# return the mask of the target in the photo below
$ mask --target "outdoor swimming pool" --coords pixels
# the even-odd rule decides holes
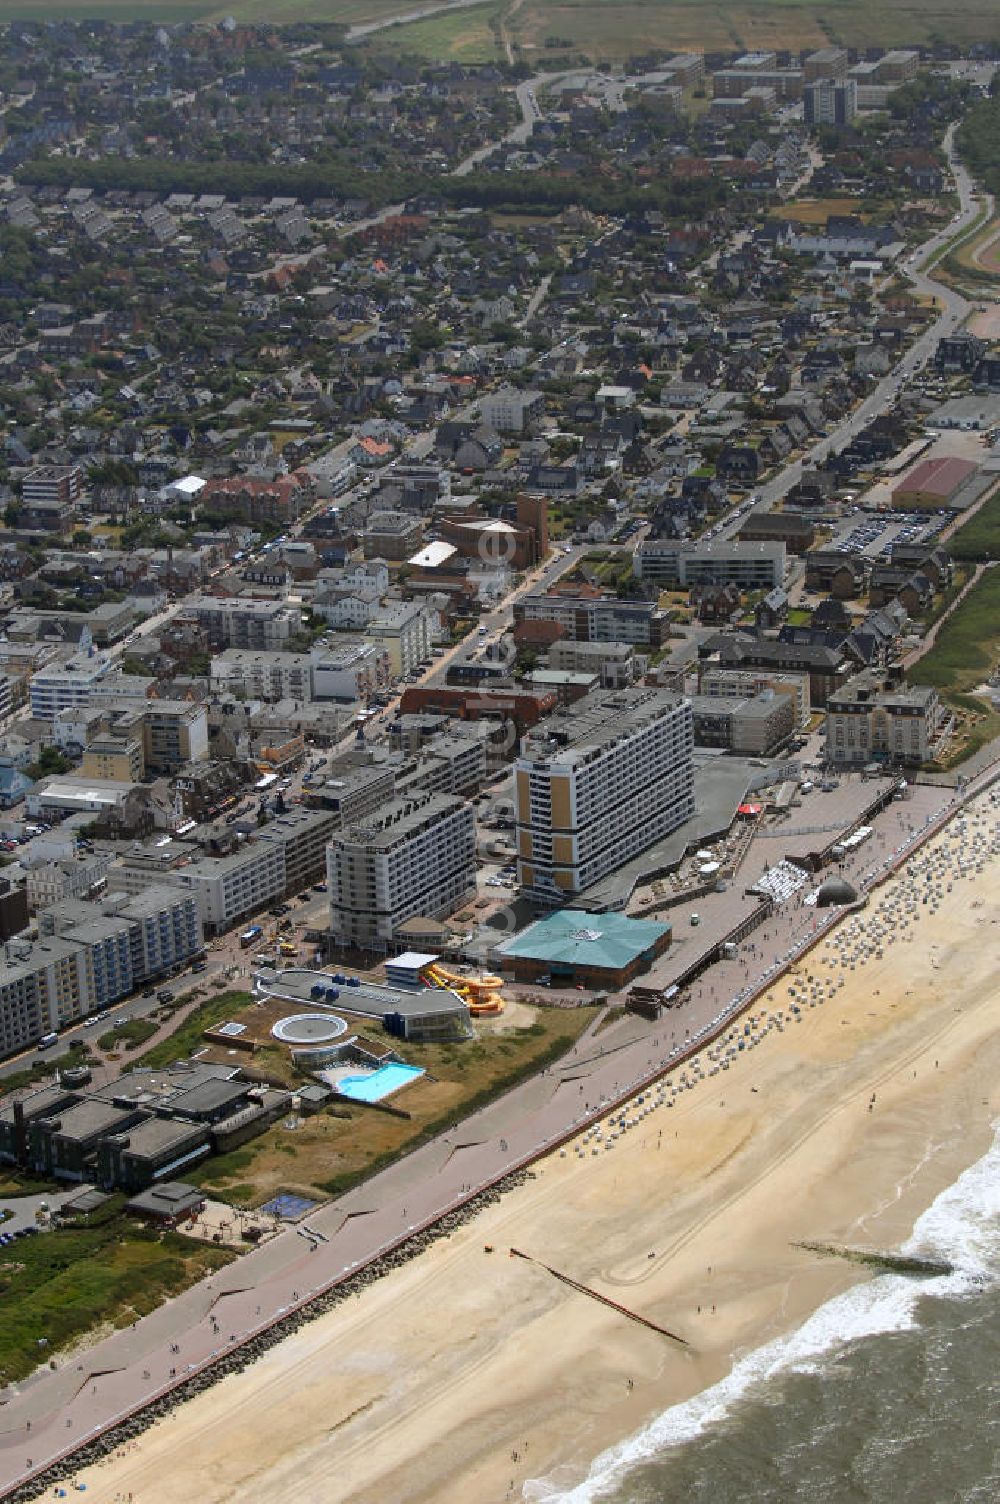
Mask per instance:
[[[379,1101],[425,1073],[424,1069],[391,1062],[366,1075],[344,1077],[337,1080],[337,1090],[342,1095],[356,1100],[370,1102]]]

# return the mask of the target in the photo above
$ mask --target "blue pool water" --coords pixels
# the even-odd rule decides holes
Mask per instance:
[[[341,1078],[337,1083],[337,1089],[340,1094],[356,1100],[370,1102],[379,1101],[425,1073],[423,1069],[391,1062],[366,1075]]]

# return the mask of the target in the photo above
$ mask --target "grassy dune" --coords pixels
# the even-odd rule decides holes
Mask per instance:
[[[938,38],[960,43],[993,38],[998,32],[994,0],[969,0],[957,6],[947,0],[880,0],[879,5],[862,5],[859,0],[763,0],[759,3],[704,3],[700,0],[524,0],[520,6],[503,5],[511,14],[511,32],[528,61],[543,63],[554,55],[554,41],[597,59],[620,60],[644,49],[814,48],[834,42],[861,47],[928,43]],[[56,0],[43,8],[36,0],[0,0],[0,20],[68,16],[128,21],[141,18],[155,21],[218,20],[229,13],[242,20],[275,24],[304,20],[338,22],[349,26],[405,14],[419,8],[422,0],[237,0],[225,5],[212,0]],[[491,55],[478,25],[426,29],[427,22],[414,22],[412,50],[444,60],[480,61]]]

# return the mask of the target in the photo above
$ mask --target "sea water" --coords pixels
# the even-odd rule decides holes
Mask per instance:
[[[953,1273],[928,1279],[888,1273],[851,1289],[826,1303],[797,1330],[740,1358],[728,1376],[696,1397],[670,1408],[634,1437],[598,1456],[584,1482],[567,1487],[556,1477],[528,1481],[523,1496],[534,1504],[743,1504],[946,1504],[993,1504],[1000,1499],[1000,1133],[996,1124],[993,1147],[930,1206],[917,1222],[904,1250],[951,1262]]]

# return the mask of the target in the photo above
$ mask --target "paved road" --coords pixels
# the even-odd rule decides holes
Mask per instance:
[[[901,384],[923,367],[933,355],[939,339],[952,333],[972,311],[972,304],[958,291],[934,279],[932,268],[924,271],[949,241],[969,227],[985,205],[988,218],[993,212],[993,198],[986,193],[977,198],[977,191],[966,169],[954,153],[954,125],[946,134],[945,145],[961,206],[957,217],[901,264],[918,292],[935,299],[941,310],[937,320],[923,332],[886,377],[830,434],[761,487],[753,510],[768,511],[800,480],[803,468],[823,460],[830,452],[846,447],[867,424],[894,405]],[[725,537],[745,524],[745,515],[722,526],[721,533]]]
[[[453,169],[453,176],[467,176],[477,165],[488,157],[501,145],[524,145],[530,138],[535,122],[544,118],[537,99],[537,94],[548,85],[566,75],[559,73],[544,73],[533,76],[516,87],[515,93],[521,113],[521,121],[497,141],[486,144],[469,155]]]
[[[315,1212],[301,1229],[287,1231],[126,1330],[118,1332],[57,1370],[43,1369],[27,1380],[0,1410],[0,1489],[9,1488],[39,1465],[106,1428],[133,1407],[152,1398],[236,1344],[467,1199],[471,1193],[524,1164],[649,1079],[675,1065],[694,1044],[717,1030],[717,1020],[739,1009],[753,987],[766,983],[798,948],[816,943],[829,919],[793,900],[765,921],[734,957],[715,964],[692,986],[684,1004],[656,1025],[626,1016],[596,1036],[588,1032],[563,1060],[343,1197]],[[862,887],[882,874],[902,847],[915,845],[955,803],[951,789],[921,787],[910,802],[893,804],[877,819],[875,836],[848,859],[846,874]],[[706,944],[712,940],[709,913],[702,917]]]
[[[306,1231],[292,1229],[125,1331],[115,1333],[81,1359],[36,1373],[0,1410],[0,1487],[8,1488],[44,1462],[112,1424],[114,1419],[278,1316],[465,1199],[471,1192],[522,1164],[648,1076],[664,1070],[758,979],[774,973],[798,946],[813,943],[821,919],[793,901],[754,933],[753,948],[711,968],[666,1023],[650,1026],[626,1017],[595,1038],[586,1035],[560,1063],[313,1215]],[[864,886],[907,843],[917,842],[954,799],[951,791],[920,789],[915,803],[894,805],[879,818],[874,842],[857,850],[849,875]],[[956,327],[969,310],[965,299],[913,267],[911,274],[919,289],[933,293],[942,304],[942,315],[893,372],[837,432],[833,441],[843,441],[891,402],[898,379],[925,362],[940,335]],[[954,164],[962,207],[961,221],[924,247],[922,263],[975,215],[970,181],[959,164]],[[797,462],[766,488],[765,504],[771,504],[795,482],[802,465]],[[507,625],[510,599],[487,619],[490,627]]]
[[[441,13],[465,9],[482,4],[484,0],[445,0],[445,3],[431,4],[375,21],[358,24],[349,29],[346,36],[346,42],[351,43],[393,27],[420,21]]]
[[[147,998],[137,993],[108,1006],[99,1020],[94,1014],[62,1032],[57,1043],[42,1053],[32,1047],[0,1063],[0,1080],[19,1072],[37,1058],[49,1064],[60,1062],[73,1063],[68,1057],[75,1055],[71,1044],[80,1041],[96,1049],[96,1038],[114,1028],[114,1020],[147,1018],[161,1006],[155,995]],[[238,939],[234,933],[211,942],[205,971],[196,974],[189,966],[175,976],[161,976],[149,985],[157,991],[166,989],[179,996],[192,989],[203,987],[225,973],[230,966],[238,963]],[[157,1035],[138,1050],[124,1054],[120,1067],[93,1066],[94,1081],[101,1085],[117,1076],[157,1040]],[[172,1032],[185,1015],[186,1008],[174,1014],[161,1033]]]

